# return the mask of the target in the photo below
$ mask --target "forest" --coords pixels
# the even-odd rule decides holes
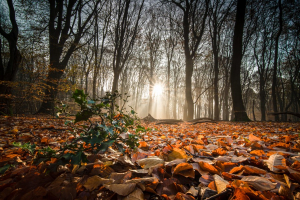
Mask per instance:
[[[1,60],[0,64],[1,94],[1,113],[16,114],[54,113],[57,102],[72,103],[70,97],[76,88],[84,90],[91,98],[96,99],[116,90],[121,94],[129,95],[128,105],[133,107],[142,119],[150,113],[154,118],[169,118],[189,120],[203,117],[218,120],[233,120],[236,112],[246,112],[248,118],[254,121],[298,121],[297,116],[283,114],[274,116],[269,113],[291,112],[299,113],[300,98],[299,85],[299,9],[298,0],[274,1],[249,1],[240,8],[243,22],[236,21],[237,7],[237,0],[186,1],[166,0],[156,1],[138,0],[134,1],[109,0],[40,1],[36,0],[8,1],[1,1],[0,22]],[[242,101],[242,107],[234,108],[232,93],[240,93],[238,102]],[[242,35],[234,45],[235,25]]]
[[[296,200],[300,199],[300,33],[300,0],[90,0],[0,0],[0,199],[7,200],[59,200],[219,200],[223,199],[238,200]]]

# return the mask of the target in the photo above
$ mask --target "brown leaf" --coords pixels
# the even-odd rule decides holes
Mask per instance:
[[[201,162],[203,161],[199,162],[199,165],[202,170],[210,172],[212,174],[219,174],[218,170],[213,166],[205,162]]]
[[[196,199],[192,196],[179,192],[176,194],[176,195],[174,200],[194,200]]]
[[[254,188],[259,191],[271,190],[275,188],[276,186],[276,182],[275,184],[270,181],[267,179],[262,177],[256,176],[246,176],[242,178],[241,181],[244,181],[250,185]]]
[[[187,163],[181,163],[177,165],[174,170],[173,174],[177,174],[181,175],[185,177],[193,178],[195,177],[195,173],[192,165]]]
[[[137,187],[134,191],[124,198],[123,200],[144,200],[144,195],[143,191],[139,188]]]
[[[251,174],[251,175],[254,174],[264,174],[268,173],[264,170],[260,169],[260,168],[248,165],[247,165],[243,167],[244,173]]]
[[[122,196],[126,196],[128,195],[135,190],[136,186],[136,183],[126,183],[124,184],[105,184],[104,187],[109,190],[118,194]]]
[[[38,187],[34,190],[31,191],[27,193],[23,196],[22,196],[21,200],[25,200],[32,199],[36,200],[37,199],[43,199],[43,197],[47,195],[47,191],[44,187],[40,186]]]
[[[72,178],[73,177],[66,174],[62,174],[53,181],[47,188],[47,192],[52,194],[54,196],[59,199],[66,200],[71,199],[75,199],[77,191],[76,190],[76,185],[73,181]]]
[[[162,159],[158,157],[154,156],[152,157],[141,159],[136,161],[138,165],[142,166],[141,167],[145,169],[149,169],[149,168],[158,164],[163,164],[165,163],[163,159]]]
[[[167,161],[170,161],[178,159],[187,159],[188,157],[188,156],[184,150],[178,148],[174,148],[167,156]]]
[[[85,183],[83,185],[86,189],[90,191],[94,190],[100,186],[102,184],[106,184],[114,182],[112,181],[114,180],[106,179],[102,178],[96,175],[95,176],[89,177]]]
[[[282,166],[286,167],[286,162],[285,158],[282,155],[274,154],[272,155],[271,155],[267,161],[265,161],[269,169],[274,172],[280,172],[281,170],[275,167],[278,166]]]
[[[241,188],[235,188],[234,194],[232,198],[230,199],[233,200],[250,200],[250,199],[246,194]]]
[[[220,193],[225,190],[227,185],[229,185],[229,182],[220,177],[219,175],[215,174],[214,176],[214,180],[217,190],[218,193]]]
[[[249,140],[252,142],[257,141],[261,141],[261,139],[257,137],[252,134],[249,135]]]

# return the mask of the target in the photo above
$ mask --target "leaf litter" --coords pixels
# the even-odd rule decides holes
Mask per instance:
[[[50,119],[45,116],[33,117],[0,117],[0,174],[0,199],[132,199],[136,200],[143,199],[230,199],[300,199],[300,136],[300,123],[292,123],[250,122],[245,123],[223,122],[194,124],[182,123],[178,125],[169,125],[149,123],[143,125],[151,130],[141,135],[139,147],[133,151],[127,150],[123,154],[117,151],[117,148],[111,148],[107,151],[94,154],[83,152],[87,157],[87,163],[81,163],[81,166],[69,164],[59,166],[55,172],[47,171],[47,164],[56,163],[55,159],[35,166],[29,152],[30,148],[40,149],[47,146],[57,150],[66,142],[74,140],[72,129],[65,125],[65,121],[61,119]],[[34,146],[28,146],[27,151],[12,144],[15,143],[29,143]]]

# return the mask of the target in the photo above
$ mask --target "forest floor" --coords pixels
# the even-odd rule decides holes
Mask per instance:
[[[86,151],[88,163],[82,163],[81,167],[75,167],[70,164],[59,166],[55,172],[50,172],[44,167],[55,161],[55,159],[37,166],[33,165],[33,156],[23,149],[15,146],[12,142],[35,143],[40,148],[49,146],[54,149],[59,148],[64,143],[74,139],[71,128],[65,125],[65,120],[48,118],[41,116],[29,116],[25,117],[0,117],[0,199],[32,199],[118,199],[135,200],[152,199],[175,199],[179,200],[202,199],[234,199],[238,200],[258,199],[262,200],[271,199],[300,199],[300,123],[250,122],[241,123],[233,122],[202,123],[193,125],[186,122],[175,125],[149,123],[143,125],[151,130],[141,135],[139,147],[134,151],[123,154],[111,148],[106,152],[93,155]]]

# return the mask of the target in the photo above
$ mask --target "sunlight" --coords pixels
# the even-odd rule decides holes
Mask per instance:
[[[164,89],[162,85],[158,84],[155,84],[153,87],[153,95],[155,96],[159,96],[163,93]]]

